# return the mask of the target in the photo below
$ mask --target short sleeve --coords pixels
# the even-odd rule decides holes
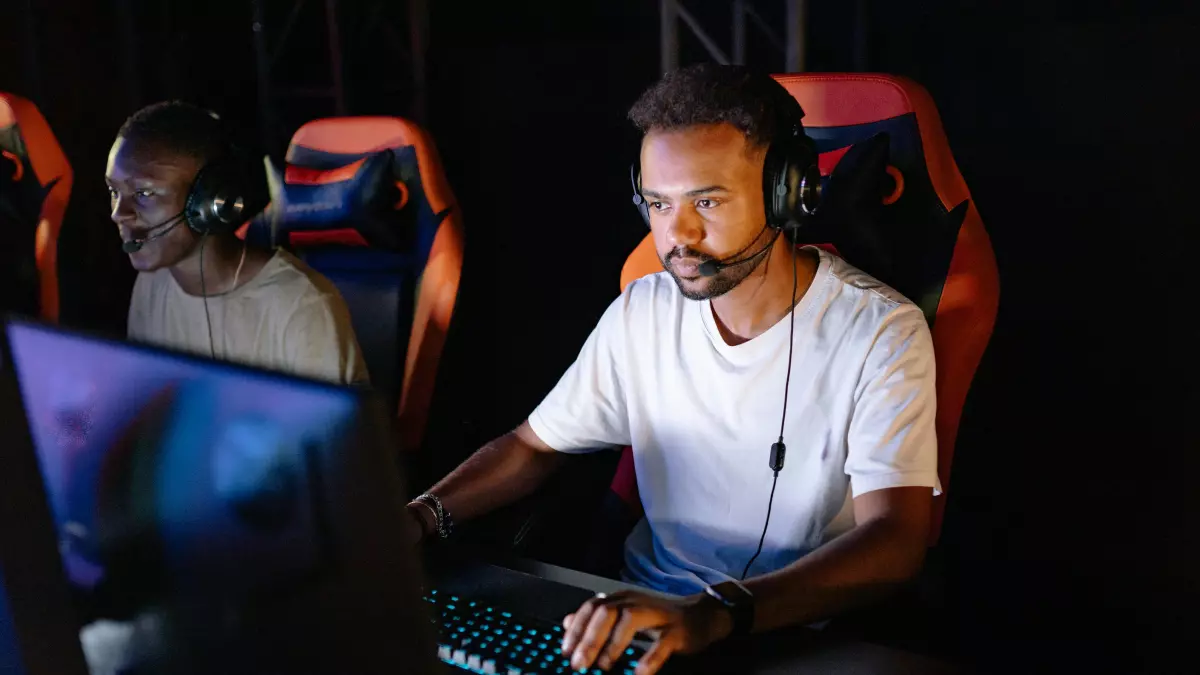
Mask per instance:
[[[317,297],[301,301],[287,320],[283,337],[286,366],[291,373],[340,384],[367,384],[368,375],[347,310],[340,311],[333,303],[338,299],[322,293]]]
[[[862,379],[856,390],[856,401],[849,427],[846,473],[850,476],[853,497],[875,490],[899,487],[929,487],[938,495],[941,489],[937,474],[935,364],[932,340],[927,323],[918,308],[905,303],[886,316],[866,357]]]
[[[575,361],[530,416],[528,421],[532,429],[543,442],[560,452],[579,453],[630,445],[630,436],[624,373],[628,316],[628,291],[610,305],[588,338]]]

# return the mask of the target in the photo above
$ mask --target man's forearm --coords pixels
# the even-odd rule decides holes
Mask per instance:
[[[895,589],[915,576],[924,561],[925,539],[886,520],[879,520],[861,525],[824,545],[791,565],[775,572],[746,580],[745,585],[755,597],[754,631],[764,631],[788,625],[807,623],[828,618],[837,613],[869,603]]]
[[[513,502],[533,492],[560,464],[563,458],[558,453],[541,451],[522,441],[516,432],[510,432],[483,446],[451,473],[428,491],[438,497],[457,522],[462,522]]]

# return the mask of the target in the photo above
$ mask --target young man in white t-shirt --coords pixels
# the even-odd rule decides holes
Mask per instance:
[[[331,282],[285,251],[270,251],[249,246],[235,235],[232,226],[201,235],[184,213],[201,169],[214,170],[215,163],[252,159],[238,156],[222,123],[210,112],[187,103],[172,101],[152,105],[137,112],[124,123],[110,151],[106,172],[111,201],[111,215],[127,248],[131,264],[139,273],[133,289],[128,319],[128,339],[338,383],[366,383],[367,372],[345,302]],[[231,177],[262,171],[261,167],[245,166],[230,172]]]
[[[551,475],[566,454],[631,445],[645,516],[626,541],[624,578],[637,584],[682,596],[674,601],[634,592],[590,600],[568,619],[563,648],[575,667],[609,666],[640,630],[660,629],[657,645],[642,659],[637,673],[654,673],[673,651],[694,652],[732,633],[817,621],[868,600],[916,575],[924,559],[936,473],[934,357],[929,327],[916,305],[834,256],[812,248],[796,248],[774,228],[765,227],[764,162],[770,140],[798,124],[803,111],[776,81],[741,69],[704,64],[669,74],[638,100],[629,117],[645,133],[641,153],[641,194],[648,204],[653,238],[665,271],[636,281],[609,307],[568,372],[522,426],[484,447],[411,506],[414,539],[436,534],[448,518],[461,522],[528,494]],[[786,465],[776,474],[768,464],[773,444],[779,440],[791,348],[785,428]]]

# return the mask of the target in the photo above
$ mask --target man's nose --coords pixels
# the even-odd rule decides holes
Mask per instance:
[[[136,220],[136,214],[129,200],[118,197],[112,200],[112,206],[110,216],[112,221],[123,228],[130,227]]]
[[[704,237],[704,230],[697,215],[685,209],[680,209],[669,215],[665,224],[667,240],[672,249],[682,246],[689,247],[701,241]]]

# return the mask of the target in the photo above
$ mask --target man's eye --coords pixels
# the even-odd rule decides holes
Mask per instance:
[[[715,201],[711,199],[699,199],[696,203],[699,208],[704,209],[708,209],[713,208],[717,205]]]
[[[136,195],[141,198],[147,198],[153,195],[152,191],[148,189],[140,189],[135,192]]]
[[[650,203],[650,207],[658,211],[661,211],[669,207],[660,201],[655,201]]]

